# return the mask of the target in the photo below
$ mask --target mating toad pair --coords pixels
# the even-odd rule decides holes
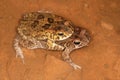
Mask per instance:
[[[14,47],[16,51],[16,57],[20,56],[24,62],[23,50],[22,52],[21,47],[25,47],[29,49],[35,49],[40,48],[50,50],[62,50],[62,57],[64,61],[68,63],[75,69],[81,68],[81,67],[77,65],[71,60],[70,55],[71,51],[75,50],[76,49],[81,48],[85,46],[89,43],[90,39],[90,36],[87,30],[83,28],[76,26],[70,21],[60,16],[47,12],[33,12],[25,14],[24,14],[20,20],[19,23],[17,30],[18,33],[17,34],[15,39],[14,40]]]

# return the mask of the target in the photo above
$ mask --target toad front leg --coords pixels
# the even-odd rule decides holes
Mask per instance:
[[[47,40],[47,45],[49,50],[63,50],[64,48],[64,47],[60,45],[55,43],[55,42],[51,40]]]
[[[24,64],[24,59],[23,52],[19,44],[20,40],[19,42],[19,37],[16,37],[14,40],[14,46],[16,53],[16,58],[19,57],[22,59],[22,60]]]
[[[73,50],[71,49],[66,48],[63,52],[62,55],[64,61],[68,63],[76,70],[77,69],[81,69],[81,67],[73,62],[70,57],[70,52]]]

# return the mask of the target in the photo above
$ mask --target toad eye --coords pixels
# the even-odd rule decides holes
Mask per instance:
[[[75,40],[74,43],[75,45],[79,45],[80,43],[80,41],[79,40]]]
[[[58,35],[63,36],[65,34],[63,32],[59,32]]]

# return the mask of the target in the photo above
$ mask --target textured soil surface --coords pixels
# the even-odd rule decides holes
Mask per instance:
[[[0,3],[0,80],[120,80],[120,0],[1,0]],[[22,64],[22,62],[20,58],[16,58],[15,55],[15,51],[13,47],[13,40],[15,36],[18,23],[19,20],[22,14],[29,12],[37,11],[41,11],[39,10],[46,10],[64,17],[71,20],[74,24],[85,28],[89,30],[91,34],[91,41],[88,47],[86,47],[73,51],[71,55],[73,61],[79,65],[81,65],[82,69],[80,70],[75,70],[65,62],[63,61],[62,60],[60,51],[48,51],[41,49],[30,50],[23,48],[25,59],[25,64]]]

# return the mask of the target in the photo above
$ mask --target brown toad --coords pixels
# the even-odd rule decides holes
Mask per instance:
[[[69,55],[73,50],[80,48],[87,45],[89,43],[90,37],[88,32],[84,29],[80,27],[76,27],[76,26],[72,24],[72,22],[62,17],[51,13],[45,12],[30,12],[32,13],[28,13],[24,15],[23,15],[19,22],[18,29],[17,27],[17,32],[18,32],[16,37],[14,41],[14,47],[16,51],[16,57],[20,56],[24,62],[23,50],[22,52],[21,47],[25,47],[29,49],[35,49],[40,48],[50,50],[62,50],[62,56],[64,60],[65,61],[71,65],[74,69],[81,68],[81,67],[72,62],[72,61]]]

